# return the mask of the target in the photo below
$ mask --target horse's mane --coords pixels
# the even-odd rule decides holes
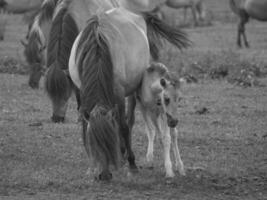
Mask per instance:
[[[53,21],[50,32],[47,50],[47,65],[48,67],[54,63],[55,62],[60,65],[61,70],[62,69],[67,69],[68,67],[68,62],[70,54],[71,49],[75,39],[77,36],[79,32],[77,25],[72,16],[68,13],[68,9],[67,4],[66,6],[62,6],[58,11],[56,17],[55,15]]]
[[[89,112],[93,109],[96,104],[104,105],[110,107],[114,105],[113,78],[113,66],[107,39],[103,31],[108,29],[102,29],[103,25],[101,22],[101,27],[99,27],[99,18],[95,14],[88,22],[88,24],[82,33],[77,47],[78,62],[78,66],[82,84],[81,91],[81,98],[82,100],[81,109],[84,114]]]

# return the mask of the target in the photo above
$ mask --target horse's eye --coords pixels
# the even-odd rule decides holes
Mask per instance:
[[[165,96],[164,101],[166,106],[168,106],[170,103],[170,98],[166,97]]]
[[[165,88],[166,86],[166,80],[162,78],[160,81],[161,86]]]

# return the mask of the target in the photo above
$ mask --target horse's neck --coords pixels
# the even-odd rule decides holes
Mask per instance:
[[[84,28],[88,20],[92,15],[100,13],[115,7],[116,0],[72,0],[72,1],[69,6],[69,10],[72,15],[74,18],[80,30]]]

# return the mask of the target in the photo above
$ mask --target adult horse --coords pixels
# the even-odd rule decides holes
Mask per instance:
[[[94,14],[98,12],[102,12],[106,10],[120,6],[127,7],[127,10],[131,8],[130,4],[127,5],[125,0],[120,2],[113,0],[107,0],[103,1],[91,0],[84,1],[84,0],[63,0],[58,3],[54,15],[47,48],[47,65],[48,69],[46,77],[45,88],[52,102],[53,110],[52,121],[57,122],[63,122],[67,108],[67,103],[73,89],[73,85],[68,76],[67,65],[69,55],[72,44],[79,31],[85,27],[88,18],[89,18]],[[179,48],[186,47],[189,43],[183,32],[168,25],[159,20],[158,18],[148,12],[140,12],[139,14],[145,19],[148,29],[148,36],[150,45],[151,55],[156,59],[158,55],[158,50],[162,43],[160,39],[163,38],[165,39]],[[76,88],[76,95],[79,108],[79,95]],[[137,12],[136,5],[133,10]]]
[[[103,180],[107,180],[111,179],[110,166],[114,166],[116,169],[120,167],[121,159],[126,150],[128,154],[128,158],[130,170],[137,170],[134,155],[131,148],[130,133],[125,117],[125,97],[133,94],[140,86],[144,71],[148,68],[150,59],[149,40],[147,37],[147,24],[142,16],[134,14],[123,8],[118,8],[114,8],[101,14],[93,16],[89,21],[87,26],[77,37],[73,45],[69,62],[69,72],[74,84],[81,90],[81,106],[80,110],[84,120],[83,127],[83,139],[87,154],[91,161],[92,167],[96,167],[100,170],[99,179]]]
[[[186,22],[187,10],[187,9],[191,9],[194,23],[194,25],[198,25],[199,22],[204,20],[205,18],[206,13],[205,10],[205,6],[203,0],[165,0],[157,6],[156,7],[154,10],[154,12],[155,12],[162,16],[162,18],[165,18],[164,14],[161,10],[162,6],[164,6],[164,5],[170,8],[179,9],[184,9],[184,23]]]
[[[24,47],[24,54],[28,63],[30,66],[30,70],[29,83],[30,87],[35,88],[39,88],[39,81],[41,77],[44,72],[44,67],[46,64],[46,54],[48,39],[50,33],[53,15],[56,5],[58,0],[44,0],[41,7],[39,11],[35,17],[33,22],[30,26],[26,37],[27,41],[21,39],[21,42]]]
[[[250,17],[261,21],[267,21],[267,0],[230,0],[230,6],[233,12],[239,16],[238,30],[237,33],[237,43],[238,47],[242,47],[242,42],[241,40],[243,36],[243,39],[244,44],[248,49],[249,45],[249,44],[247,40],[245,29],[245,25],[249,20]]]

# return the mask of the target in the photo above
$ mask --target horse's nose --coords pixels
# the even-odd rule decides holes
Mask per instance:
[[[176,127],[178,123],[178,119],[174,119],[173,117],[168,114],[167,115],[167,123],[170,128],[172,128]]]

